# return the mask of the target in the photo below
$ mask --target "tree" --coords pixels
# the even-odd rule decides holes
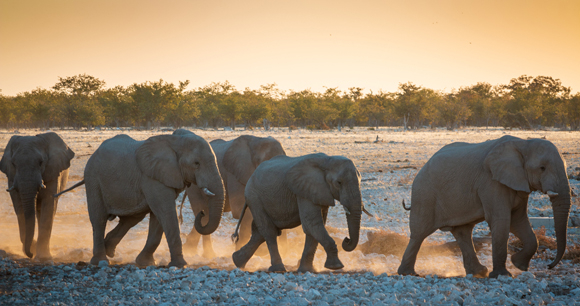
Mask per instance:
[[[102,108],[97,101],[97,96],[104,87],[106,82],[92,76],[84,74],[65,78],[59,77],[59,81],[52,87],[59,96],[62,103],[60,112],[64,114],[69,124],[77,124],[83,126],[88,126],[104,124],[104,117],[102,112]]]

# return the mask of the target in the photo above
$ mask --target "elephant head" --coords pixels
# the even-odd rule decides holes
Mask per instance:
[[[224,154],[223,161],[223,165],[228,172],[232,173],[241,184],[245,186],[250,177],[258,166],[264,161],[268,160],[275,156],[286,154],[281,144],[275,139],[271,137],[264,138],[246,135],[242,135],[234,140]]]
[[[345,209],[350,238],[344,238],[342,245],[343,250],[350,252],[356,248],[359,238],[361,215],[363,207],[360,189],[361,176],[355,165],[350,159],[340,156],[328,156],[324,154],[315,154],[313,158],[310,158],[300,162],[290,170],[287,176],[288,184],[289,188],[298,196],[309,200],[313,203],[320,205],[334,206],[334,200],[338,200]]]
[[[7,175],[9,189],[16,213],[19,219],[19,227],[21,240],[23,244],[25,253],[28,257],[32,257],[31,247],[35,232],[35,210],[37,194],[41,188],[46,188],[44,183],[57,179],[62,171],[70,168],[70,160],[74,157],[74,153],[56,133],[51,132],[34,136],[12,136],[8,143],[0,163],[0,170]]]
[[[502,142],[490,151],[485,160],[485,164],[492,173],[493,179],[505,185],[514,190],[529,193],[533,191],[539,191],[549,195],[552,204],[557,242],[557,256],[548,268],[552,268],[559,263],[563,256],[566,248],[567,230],[568,219],[571,202],[570,188],[566,170],[565,162],[554,144],[549,141],[540,139],[523,140],[511,136],[508,141]]]
[[[136,151],[138,165],[143,173],[169,187],[180,190],[191,184],[195,184],[212,197],[209,203],[209,222],[203,227],[201,223],[203,212],[197,217],[194,226],[199,233],[206,234],[213,233],[219,225],[222,215],[224,203],[224,186],[217,165],[215,154],[207,141],[191,132],[184,130],[178,130],[172,135],[164,135],[154,136],[146,140]]]

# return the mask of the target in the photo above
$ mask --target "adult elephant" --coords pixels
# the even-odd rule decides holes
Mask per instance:
[[[40,261],[48,261],[52,259],[50,251],[50,240],[54,217],[56,212],[58,199],[52,196],[66,187],[68,176],[68,169],[70,165],[70,160],[74,157],[74,153],[56,133],[51,132],[32,136],[12,136],[7,145],[0,163],[0,170],[8,176],[8,188],[18,220],[19,230],[24,253],[30,258],[34,257]],[[38,241],[34,251],[32,246],[35,233],[35,214],[38,221]]]
[[[182,267],[187,264],[183,257],[179,226],[176,212],[175,199],[188,185],[195,184],[213,198],[209,202],[209,221],[205,226],[200,223],[203,212],[197,216],[194,225],[196,230],[203,234],[209,234],[215,231],[220,223],[224,202],[224,189],[213,151],[207,141],[193,133],[189,132],[179,135],[160,135],[151,137],[144,141],[137,141],[126,135],[119,135],[104,141],[87,162],[84,177],[86,187],[89,216],[93,227],[93,256],[90,264],[97,264],[102,260],[107,261],[107,255],[114,256],[116,246],[129,229],[142,220],[150,212],[149,233],[145,247],[137,257],[136,263],[141,266],[155,265],[153,254],[165,233],[171,255],[169,266]],[[120,219],[119,224],[104,238],[106,222],[116,217]]]
[[[254,217],[250,241],[238,251],[234,252],[232,257],[236,267],[243,268],[260,245],[266,240],[271,259],[270,271],[286,271],[278,250],[276,237],[280,234],[280,230],[294,228],[301,224],[306,235],[304,250],[300,262],[298,272],[314,271],[313,262],[318,243],[323,246],[328,256],[324,266],[329,269],[341,269],[343,265],[338,257],[338,250],[334,239],[330,237],[324,226],[326,221],[328,208],[335,205],[335,200],[340,201],[347,214],[347,221],[350,238],[343,239],[342,248],[346,251],[353,251],[358,244],[362,207],[362,199],[360,189],[360,174],[352,161],[348,158],[317,153],[298,157],[278,156],[262,163],[249,180],[245,190],[246,203]]]
[[[224,184],[226,192],[224,212],[231,211],[234,218],[239,219],[245,202],[244,195],[244,190],[249,178],[261,163],[275,156],[286,154],[280,142],[271,137],[258,137],[247,135],[243,135],[235,139],[228,141],[217,139],[210,142],[216,156],[219,168]],[[207,211],[210,198],[196,185],[191,185],[186,190],[192,210],[196,216],[203,211]],[[253,218],[249,211],[243,220],[240,229],[240,239],[236,246],[241,246],[249,240],[251,224]],[[200,235],[194,228],[188,235],[184,247],[184,251],[196,251]],[[203,256],[210,258],[215,256],[210,235],[203,235]],[[207,216],[202,219],[202,225],[209,221]],[[184,130],[176,130],[176,134],[188,132]]]
[[[472,242],[472,233],[474,225],[485,220],[489,224],[492,237],[492,248],[493,270],[488,276],[511,275],[506,266],[508,238],[510,231],[523,242],[523,249],[511,257],[512,263],[520,270],[527,270],[530,260],[537,250],[538,244],[527,215],[528,198],[531,191],[538,191],[548,194],[553,207],[557,245],[557,254],[555,260],[548,267],[553,268],[561,259],[565,251],[567,224],[570,206],[570,190],[565,163],[556,146],[547,140],[537,139],[525,140],[510,136],[505,136],[498,139],[475,144],[463,143],[455,143],[445,146],[434,155],[417,174],[412,186],[410,221],[411,237],[397,273],[416,275],[414,268],[417,253],[423,240],[437,229],[450,230],[459,244],[462,253],[466,273],[481,276],[487,276],[489,270],[478,261]]]

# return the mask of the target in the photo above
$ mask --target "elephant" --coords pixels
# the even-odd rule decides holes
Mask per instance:
[[[350,159],[340,156],[329,156],[323,153],[318,153],[297,157],[277,156],[259,165],[249,180],[245,190],[246,204],[253,216],[252,229],[250,241],[231,256],[237,268],[243,268],[261,244],[266,241],[271,259],[270,271],[286,271],[278,250],[276,238],[282,229],[289,229],[301,225],[306,235],[305,245],[298,269],[299,272],[314,272],[313,262],[318,243],[322,245],[327,255],[325,267],[329,269],[340,269],[344,267],[338,256],[338,249],[334,239],[330,237],[325,227],[329,207],[335,205],[335,200],[339,200],[346,212],[350,238],[345,238],[342,243],[342,248],[346,251],[353,251],[358,244],[361,216],[363,207],[360,189],[361,176],[355,165]]]
[[[537,250],[538,244],[527,215],[529,193],[533,191],[539,191],[549,196],[554,214],[555,230],[557,241],[557,256],[548,268],[552,268],[562,259],[566,246],[566,236],[571,194],[565,163],[556,146],[548,140],[534,139],[525,140],[510,136],[503,137],[481,143],[453,143],[445,146],[433,155],[417,175],[412,184],[411,204],[409,222],[411,237],[397,272],[402,275],[416,275],[414,268],[418,251],[423,240],[436,230],[450,231],[459,244],[463,257],[465,272],[474,276],[495,278],[501,275],[512,276],[506,268],[508,238],[510,232],[522,241],[523,249],[510,257],[515,267],[523,271],[527,270],[531,259]],[[492,238],[492,251],[493,271],[488,274],[488,269],[479,262],[474,249],[472,238],[473,229],[476,224],[485,220],[489,225]]]
[[[155,265],[153,254],[161,241],[162,235],[166,235],[171,257],[170,266],[182,267],[188,264],[183,257],[181,240],[175,202],[177,197],[187,186],[194,184],[200,187],[211,199],[208,204],[208,223],[202,226],[201,222],[204,212],[198,214],[194,223],[195,229],[202,234],[210,234],[216,230],[222,217],[225,190],[218,168],[215,154],[207,141],[191,132],[178,135],[161,135],[153,136],[144,141],[137,141],[126,135],[118,135],[103,142],[88,161],[84,172],[89,216],[93,229],[93,256],[90,263],[95,264],[114,256],[116,246],[128,230],[150,214],[148,238],[145,246],[136,259],[137,266]],[[119,216],[119,224],[104,238],[106,222],[115,218]]]
[[[244,203],[244,189],[248,180],[258,165],[275,156],[286,154],[280,142],[271,137],[258,137],[247,135],[243,135],[235,139],[228,141],[217,139],[210,142],[216,156],[219,169],[226,189],[224,212],[231,211],[234,218],[239,219]],[[191,185],[186,190],[192,210],[196,215],[208,209],[208,196],[203,193],[199,186]],[[251,223],[253,219],[251,213],[247,213],[240,229],[240,240],[237,245],[238,247],[249,240]],[[196,251],[200,236],[198,232],[193,229],[188,235],[184,247],[184,251]],[[210,235],[203,235],[203,253],[205,257],[211,258],[215,256]],[[202,218],[202,224],[207,223],[207,217]],[[179,129],[174,133],[181,133]]]
[[[7,190],[10,194],[17,217],[21,241],[23,245],[23,252],[30,258],[41,261],[51,261],[50,242],[54,218],[57,210],[58,199],[52,195],[64,189],[67,183],[70,163],[75,154],[56,133],[50,132],[33,136],[12,136],[7,145],[0,163],[0,170],[7,175],[9,188]],[[35,227],[35,214],[38,221],[38,242],[34,243]]]

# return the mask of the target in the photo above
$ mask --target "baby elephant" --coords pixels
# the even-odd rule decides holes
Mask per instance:
[[[321,153],[297,157],[277,156],[260,164],[250,178],[245,189],[246,204],[253,216],[251,240],[231,257],[237,267],[243,268],[261,244],[266,241],[271,259],[270,271],[286,271],[279,253],[276,239],[282,230],[296,227],[301,224],[306,235],[305,247],[300,261],[299,272],[314,271],[313,262],[318,243],[322,244],[327,254],[325,267],[329,269],[340,269],[344,267],[338,257],[338,250],[335,242],[324,227],[329,207],[335,205],[335,200],[340,201],[346,212],[350,238],[345,238],[342,244],[343,250],[352,251],[358,245],[362,205],[362,199],[360,189],[360,174],[351,159],[339,156],[329,156]]]

